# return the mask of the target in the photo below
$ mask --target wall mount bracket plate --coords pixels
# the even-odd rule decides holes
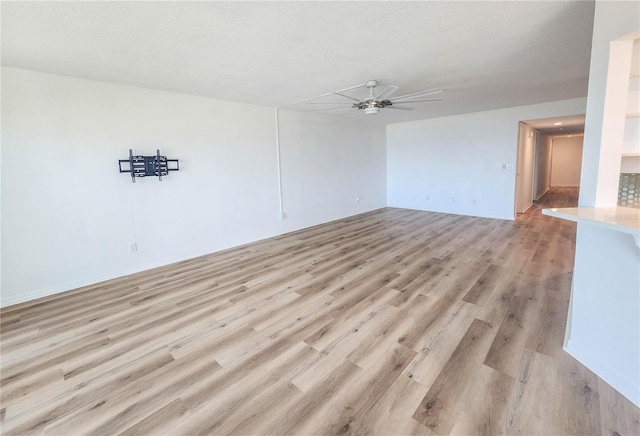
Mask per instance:
[[[129,159],[119,160],[119,173],[131,173],[132,182],[136,183],[136,177],[157,176],[161,182],[163,176],[167,176],[170,171],[179,171],[179,163],[178,159],[169,159],[165,156],[160,155],[160,151],[158,149],[156,155],[151,156],[133,155],[132,149],[129,149]]]

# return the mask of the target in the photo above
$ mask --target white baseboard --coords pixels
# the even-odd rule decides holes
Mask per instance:
[[[613,388],[640,408],[640,386],[623,374],[612,368],[605,362],[589,350],[581,349],[574,344],[571,340],[568,340],[564,350],[580,362]]]
[[[75,280],[56,284],[11,295],[0,292],[0,307],[5,307],[41,298],[48,297],[68,291],[114,279],[124,276],[137,273],[210,254],[256,242],[269,238],[342,219],[351,217],[381,209],[387,206],[381,206],[359,211],[355,213],[337,217],[330,220],[317,223],[307,223],[301,227],[297,226],[278,233],[264,235],[255,240],[243,241],[227,246],[206,247],[200,246],[188,248],[175,255],[137,264],[125,266],[118,270],[102,271],[98,273],[84,276]]]
[[[167,258],[130,266],[117,271],[111,271],[85,277],[75,280],[25,292],[18,295],[9,295],[11,296],[0,295],[0,307],[5,307],[41,298],[48,297],[61,293],[83,287],[97,284],[109,280],[163,266],[201,256],[217,251],[223,250],[223,248],[218,250],[202,250],[199,252],[194,252],[181,256],[174,256]]]
[[[533,207],[533,202],[531,202],[527,205],[526,205],[522,211],[516,212],[519,214],[525,213],[532,205]]]
[[[551,187],[547,187],[541,194],[536,197],[535,201],[539,200],[543,196],[551,189]]]

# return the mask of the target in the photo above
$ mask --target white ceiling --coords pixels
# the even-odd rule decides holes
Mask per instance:
[[[50,73],[276,107],[375,79],[400,86],[399,95],[436,87],[442,88],[444,101],[414,105],[414,112],[384,110],[378,117],[385,122],[449,115],[586,96],[589,66],[594,5],[592,1],[540,1],[402,2],[396,1],[358,2],[118,2],[17,2],[3,1],[1,7],[2,64]],[[318,106],[298,105],[293,109],[308,110]]]

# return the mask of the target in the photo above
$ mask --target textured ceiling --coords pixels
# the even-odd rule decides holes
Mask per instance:
[[[399,95],[436,87],[442,88],[444,101],[414,105],[413,112],[383,110],[379,117],[385,122],[456,114],[586,96],[589,66],[594,4],[590,1],[486,2],[482,1],[462,2],[154,2],[18,2],[2,1],[2,64],[50,73],[276,107],[375,79],[400,86]],[[307,110],[318,108],[300,104],[292,109]]]

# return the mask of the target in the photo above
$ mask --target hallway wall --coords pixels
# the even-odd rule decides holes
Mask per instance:
[[[534,200],[537,200],[543,196],[549,189],[551,185],[550,181],[552,142],[552,137],[549,135],[541,132],[538,136],[536,144],[536,168]]]
[[[580,186],[580,181],[583,141],[583,136],[574,136],[570,137],[559,137],[553,138],[552,145],[551,168],[551,186]]]

